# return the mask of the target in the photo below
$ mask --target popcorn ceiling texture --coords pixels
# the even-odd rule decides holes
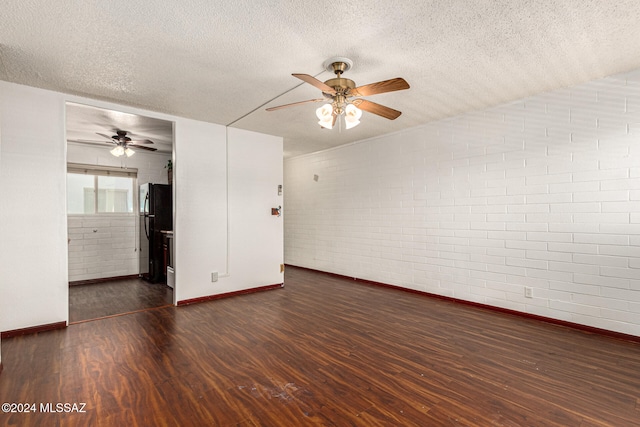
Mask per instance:
[[[285,155],[292,156],[380,135],[556,89],[640,67],[640,1],[563,0],[547,1],[485,1],[465,2],[415,0],[399,2],[354,0],[346,3],[291,0],[273,2],[246,0],[159,2],[148,0],[114,0],[106,2],[3,0],[0,16],[0,79],[219,124],[230,123],[300,83],[290,73],[320,74],[324,60],[337,55],[352,58],[355,67],[346,74],[360,85],[401,76],[412,85],[408,91],[376,96],[373,100],[404,112],[394,122],[366,113],[360,126],[349,131],[326,131],[317,126],[313,104],[276,112],[265,112],[262,107],[233,126],[285,137]],[[302,85],[267,105],[271,106],[318,97],[318,91],[309,85]],[[332,76],[326,71],[318,76],[322,81]]]
[[[640,71],[551,92],[425,125],[390,135],[285,161],[285,263],[381,282],[432,293],[640,336],[640,119]],[[532,287],[533,298],[525,298],[524,287]]]

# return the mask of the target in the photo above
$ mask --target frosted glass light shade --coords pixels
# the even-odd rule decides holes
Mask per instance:
[[[331,116],[333,112],[333,109],[332,105],[327,103],[323,105],[316,110],[316,114],[319,120],[321,120],[326,119],[326,118]]]
[[[128,158],[135,154],[135,151],[128,147],[124,150],[124,152]]]
[[[333,122],[332,118],[330,118],[325,120],[325,119],[318,121],[318,124],[323,127],[328,129],[332,129],[333,123]]]
[[[111,154],[117,157],[119,157],[126,153],[125,152],[124,148],[121,146],[119,145],[117,146],[111,150],[110,151]]]
[[[316,110],[316,114],[319,120],[318,124],[324,128],[331,129],[333,125],[333,106],[330,104],[325,104]]]
[[[345,110],[345,125],[346,129],[350,129],[360,124],[359,120],[362,115],[362,111],[352,104],[348,104]]]

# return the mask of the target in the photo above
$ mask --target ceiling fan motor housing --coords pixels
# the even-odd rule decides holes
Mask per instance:
[[[355,81],[348,79],[342,77],[343,72],[350,70],[353,64],[353,63],[350,59],[342,57],[335,57],[328,60],[323,64],[326,70],[335,73],[336,77],[325,81],[325,84],[335,89],[340,94],[345,94],[350,90],[356,88]]]
[[[124,142],[128,142],[132,140],[127,135],[127,131],[119,130],[118,130],[116,131],[117,135],[112,136],[113,139],[121,143]]]
[[[355,82],[352,80],[340,77],[329,79],[324,83],[329,86],[334,88],[338,93],[345,93],[347,90],[356,88]]]

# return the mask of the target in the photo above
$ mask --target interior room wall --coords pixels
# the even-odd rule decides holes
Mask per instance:
[[[277,186],[282,183],[282,138],[206,123],[182,120],[176,128],[176,139],[174,172],[176,185],[176,202],[181,207],[176,214],[175,249],[176,284],[175,295],[177,301],[181,301],[244,290],[257,287],[283,283],[284,279],[279,267],[283,260],[283,219],[271,217],[271,208],[282,205],[282,197],[277,195]],[[215,271],[219,279],[214,283],[211,276]]]
[[[168,184],[168,176],[166,167],[167,163],[172,157],[171,153],[152,152],[141,150],[137,150],[133,156],[127,158],[123,157],[116,157],[110,154],[109,149],[114,145],[105,144],[101,146],[69,142],[67,150],[67,161],[70,163],[76,163],[101,166],[132,168],[137,169],[137,179],[140,184],[152,182],[153,183]]]
[[[2,239],[0,250],[0,326],[2,331],[66,321],[68,314],[67,235],[65,192],[66,184],[66,168],[64,104],[60,94],[0,81],[0,127],[2,134],[0,177],[0,235]]]
[[[3,170],[2,163],[2,120],[0,120],[0,188],[2,188],[2,183],[1,179],[2,175],[2,168]],[[2,366],[1,345],[1,339],[0,342],[0,374],[2,370]],[[1,293],[0,296],[2,295]]]
[[[230,272],[233,278],[233,288],[228,288],[229,292],[235,289],[247,289],[258,283],[262,286],[284,283],[284,275],[280,270],[280,265],[284,263],[284,229],[283,216],[273,216],[272,208],[282,207],[281,212],[285,211],[283,195],[278,195],[278,185],[283,185],[283,138],[237,129],[229,128],[229,152],[230,234]]]
[[[174,146],[175,158],[173,170],[174,178],[175,229],[174,234],[174,257],[175,279],[174,300],[179,301],[215,293],[220,283],[211,283],[211,273],[215,271],[222,275],[226,272],[227,248],[227,191],[226,132],[224,126],[183,119],[175,128],[176,141]]]
[[[276,236],[282,229],[282,222],[261,220],[266,203],[263,198],[243,199],[244,188],[254,196],[262,184],[272,194],[282,178],[282,139],[264,135],[239,131],[232,139],[238,142],[240,150],[229,150],[229,188],[233,189],[227,193],[227,156],[225,127],[158,113],[0,81],[0,127],[1,131],[0,180],[0,234],[3,240],[0,251],[0,332],[68,321],[68,280],[66,190],[65,102],[69,101],[172,121],[175,135],[174,162],[175,245],[176,289],[173,297],[189,298],[243,290],[283,281],[278,269],[263,262],[260,257],[282,260],[282,240],[268,238],[251,241],[247,236],[257,228]],[[238,205],[251,213],[229,221],[231,242],[237,237],[242,244],[227,244],[227,211],[234,212]],[[212,268],[224,272],[228,253],[231,267],[231,276],[212,285],[210,274]],[[252,272],[233,271],[236,260]],[[268,196],[273,198],[269,205],[279,202],[278,196]],[[244,150],[256,150],[255,154],[247,154]],[[255,182],[268,177],[270,182]]]
[[[69,283],[88,280],[112,278],[136,275],[139,273],[138,254],[138,218],[133,214],[116,213],[112,214],[76,215],[68,215],[69,255]]]
[[[285,219],[285,261],[290,264],[394,285],[633,335],[640,335],[640,107],[640,72],[634,72],[540,95],[363,142],[285,161],[286,214]],[[378,118],[364,115],[361,126]],[[530,289],[532,298],[525,297],[525,289]]]
[[[134,211],[130,213],[95,214],[85,215],[78,214],[68,215],[69,259],[69,282],[134,275],[139,273],[138,256],[139,234],[137,207],[137,189],[134,188]],[[99,146],[69,142],[67,148],[67,162],[87,165],[134,168],[138,171],[137,185],[150,182],[167,185],[168,179],[166,165],[172,154],[139,150],[130,158],[117,158],[109,153],[110,145]]]

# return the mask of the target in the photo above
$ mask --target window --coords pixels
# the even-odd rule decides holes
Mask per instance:
[[[88,166],[69,164],[67,175],[67,214],[126,213],[133,213],[134,187],[137,171],[133,169],[101,168],[94,166]]]

